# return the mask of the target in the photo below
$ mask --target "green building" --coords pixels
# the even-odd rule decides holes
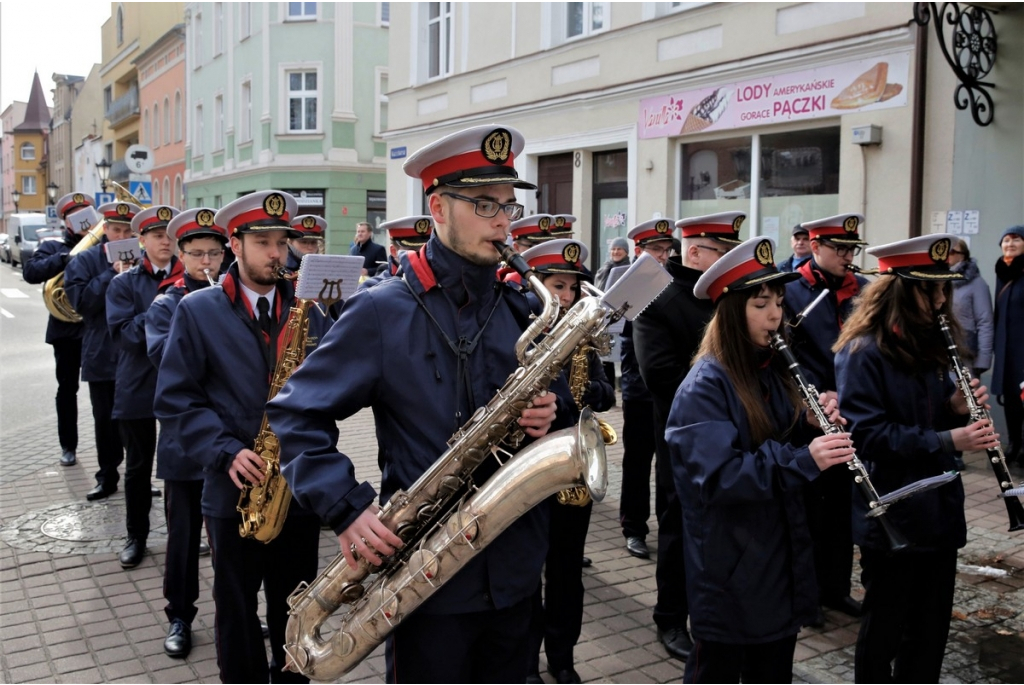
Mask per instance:
[[[380,135],[387,125],[389,3],[328,3],[306,2],[244,3],[203,2],[186,4],[187,50],[186,82],[187,102],[187,132],[185,190],[188,207],[207,206],[217,208],[248,192],[275,188],[295,194],[301,212],[323,216],[328,222],[327,251],[346,253],[357,223],[365,220],[377,227],[384,219],[386,146]]]

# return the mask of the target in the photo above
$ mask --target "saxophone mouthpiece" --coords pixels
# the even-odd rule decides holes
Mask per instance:
[[[283,266],[281,266],[276,270],[275,274],[278,279],[281,280],[295,281],[298,277],[298,273]]]
[[[503,241],[492,241],[492,244],[499,253],[502,259],[507,265],[515,270],[521,277],[525,278],[527,274],[531,269],[521,255]]]
[[[203,270],[205,276],[207,280],[211,286],[216,285],[216,283],[211,275],[211,270],[205,267]]]

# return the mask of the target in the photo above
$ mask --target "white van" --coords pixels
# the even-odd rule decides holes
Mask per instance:
[[[7,222],[9,238],[9,245],[12,267],[18,264],[22,265],[29,259],[43,237],[39,235],[39,231],[47,229],[47,219],[44,213],[15,213],[10,215]]]

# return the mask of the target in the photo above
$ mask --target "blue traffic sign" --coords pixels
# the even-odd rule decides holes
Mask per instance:
[[[149,181],[129,181],[129,192],[138,200],[140,204],[147,205],[152,204],[152,183]]]
[[[109,193],[99,192],[95,194],[95,203],[97,207],[107,203],[114,202],[116,198],[114,193]]]

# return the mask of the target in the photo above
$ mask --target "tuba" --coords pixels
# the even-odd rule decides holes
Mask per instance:
[[[64,271],[47,280],[44,285],[43,292],[44,304],[51,315],[61,321],[72,323],[82,322],[82,317],[74,309],[68,299],[64,287]],[[69,252],[69,260],[88,249],[100,243],[104,234],[105,222],[100,221],[82,237],[81,241]]]
[[[597,344],[607,326],[621,317],[629,305],[615,311],[601,301],[599,290],[581,299],[559,320],[559,305],[519,255],[502,243],[494,244],[503,256],[531,285],[544,305],[542,313],[524,332],[515,345],[520,365],[486,406],[480,407],[449,441],[449,447],[407,491],[397,491],[377,515],[406,545],[376,568],[361,558],[353,571],[340,553],[311,584],[301,584],[289,599],[289,618],[284,649],[289,658],[286,668],[318,680],[334,680],[360,663],[395,627],[509,525],[535,505],[556,492],[585,487],[593,499],[602,500],[607,482],[604,443],[600,427],[589,410],[584,410],[578,427],[547,435],[505,462],[479,490],[471,481],[473,470],[489,456],[505,452],[501,445],[516,449],[524,436],[516,421],[529,401],[556,379],[580,345]],[[350,605],[339,629],[327,639],[321,633],[326,620],[345,605]]]

